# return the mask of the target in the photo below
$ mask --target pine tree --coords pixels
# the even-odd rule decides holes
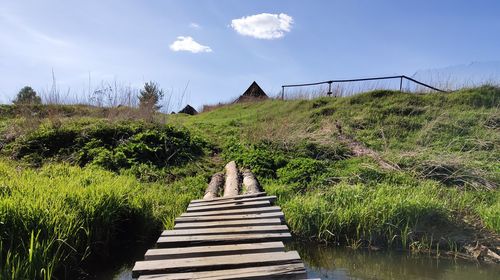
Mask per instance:
[[[138,97],[140,103],[139,104],[140,107],[143,108],[155,110],[159,110],[162,106],[158,105],[159,101],[163,98],[164,94],[163,90],[161,90],[157,84],[151,81],[152,82],[146,82]]]
[[[17,105],[23,104],[27,104],[31,105],[36,104],[41,104],[41,99],[37,94],[35,90],[29,86],[24,86],[18,93],[13,103]]]

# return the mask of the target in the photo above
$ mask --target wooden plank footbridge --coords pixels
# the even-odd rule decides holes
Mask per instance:
[[[247,170],[240,175],[233,161],[226,166],[226,175],[219,173],[215,174],[208,186],[204,199],[191,201],[186,212],[176,219],[174,229],[163,231],[154,248],[147,251],[143,261],[137,261],[133,269],[133,277],[141,280],[206,279],[307,279],[305,267],[296,251],[286,251],[283,242],[292,239],[279,206],[271,206],[276,198],[263,192],[253,174]],[[223,184],[224,197],[218,197]],[[243,185],[243,194],[240,193],[241,177]]]

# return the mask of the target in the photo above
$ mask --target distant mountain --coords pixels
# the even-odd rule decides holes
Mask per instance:
[[[412,78],[443,88],[452,89],[468,86],[475,86],[488,83],[500,84],[500,61],[490,61],[486,62],[473,62],[469,64],[456,65],[447,67],[423,70],[419,70],[412,75]]]

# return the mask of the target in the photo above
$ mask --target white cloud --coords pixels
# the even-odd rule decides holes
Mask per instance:
[[[293,22],[293,18],[285,13],[276,14],[262,13],[258,14],[244,17],[237,19],[233,19],[231,23],[231,27],[240,34],[245,36],[249,36],[260,39],[275,39],[283,37],[285,33],[290,32]]]
[[[193,29],[201,29],[201,26],[198,24],[194,22],[193,22],[189,24],[189,27]]]
[[[188,36],[179,36],[176,41],[175,41],[170,45],[170,49],[175,52],[180,51],[188,51],[194,53],[208,52],[212,52],[212,49],[208,46],[206,46],[202,45],[195,41],[192,37]]]

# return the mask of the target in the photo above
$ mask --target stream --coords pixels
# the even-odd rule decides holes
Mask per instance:
[[[358,280],[371,279],[403,279],[407,280],[426,279],[452,279],[456,280],[475,279],[496,280],[500,279],[500,265],[483,264],[459,259],[439,258],[423,254],[413,255],[407,252],[355,250],[338,247],[329,247],[319,244],[294,242],[286,247],[290,250],[297,250],[305,263],[309,277],[320,278],[324,280],[335,279],[341,280],[354,279]],[[134,262],[129,263],[102,273],[95,280],[131,280],[131,270]]]

